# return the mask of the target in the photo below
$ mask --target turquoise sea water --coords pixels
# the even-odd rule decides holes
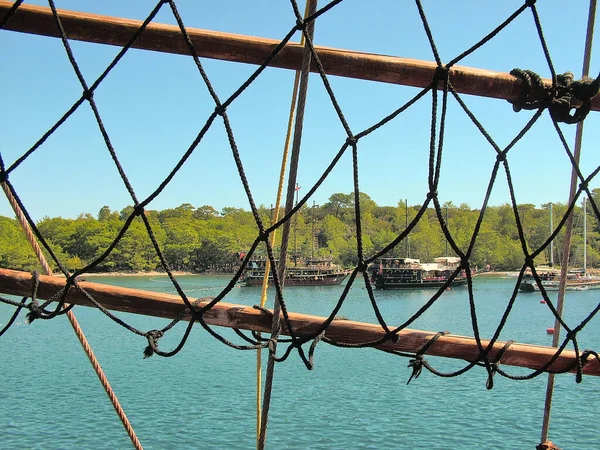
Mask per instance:
[[[486,372],[481,367],[454,379],[439,378],[426,371],[406,386],[411,370],[407,368],[408,360],[370,349],[342,349],[319,344],[315,355],[316,369],[308,372],[296,354],[276,367],[267,444],[268,449],[336,449],[357,448],[434,449],[534,449],[540,439],[546,384],[546,375],[530,381],[512,381],[496,376],[493,391],[486,390]],[[143,445],[146,449],[252,449],[255,445],[255,353],[231,350],[196,326],[185,348],[174,358],[141,358],[147,341],[121,328],[93,309],[79,307],[74,311]],[[23,316],[0,340],[0,449],[102,449],[131,448],[130,442],[65,317],[26,324]],[[571,374],[557,376],[549,438],[564,449],[600,449],[597,434],[600,379],[589,376],[579,385]],[[501,339],[548,345],[552,342],[545,329],[553,325],[553,318],[538,294],[520,294]],[[465,287],[450,290],[410,328],[473,335]],[[499,321],[516,279],[477,278],[474,287],[482,337],[489,337]],[[343,287],[287,288],[286,297],[290,311],[324,315],[331,311]],[[390,325],[403,321],[427,301],[432,291],[377,291],[376,297],[383,314]],[[565,310],[568,323],[578,323],[599,302],[599,291],[567,293]],[[227,277],[191,276],[178,279],[192,298],[217,294],[228,281]],[[364,288],[354,287],[340,314],[354,320],[376,322]],[[171,285],[165,277],[88,278],[92,281],[172,293]],[[599,319],[592,320],[580,336],[581,348],[600,349]],[[226,300],[231,303],[258,304],[260,288],[236,288]],[[162,327],[167,321],[122,313],[120,317],[145,330]],[[171,349],[183,332],[183,323],[159,342],[162,350]],[[446,371],[462,367],[464,362],[428,357],[436,368]],[[0,323],[7,322],[11,309],[0,304]],[[509,373],[524,374],[524,370],[503,366]],[[225,337],[236,339],[231,330],[222,330]]]

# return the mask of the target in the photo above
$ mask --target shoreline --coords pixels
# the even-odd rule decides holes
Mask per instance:
[[[140,271],[138,272],[112,272],[90,273],[85,273],[81,275],[84,277],[147,277],[162,276],[167,277],[167,273],[159,271]],[[236,273],[206,272],[197,273],[182,271],[172,271],[172,274],[177,277],[186,276],[194,276],[209,275],[213,276],[217,275],[228,276],[232,276]],[[477,276],[504,277],[514,277],[518,276],[519,271],[491,271],[487,272],[480,272],[475,275]]]
[[[161,276],[168,277],[167,272],[155,271],[141,271],[137,272],[111,272],[89,273],[85,273],[80,276],[87,277],[148,277]],[[206,272],[202,273],[197,273],[181,271],[172,271],[173,276],[179,277],[184,276],[204,275],[205,274],[215,275],[217,273],[210,273]]]

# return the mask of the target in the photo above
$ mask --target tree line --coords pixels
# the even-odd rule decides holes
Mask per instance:
[[[208,205],[198,207],[185,203],[177,207],[160,211],[146,210],[145,215],[168,264],[172,270],[200,273],[208,271],[232,273],[238,267],[240,254],[247,252],[257,235],[257,227],[252,213],[241,208],[227,207],[219,211]],[[335,193],[322,205],[304,205],[292,220],[288,254],[308,258],[332,258],[334,262],[346,267],[355,266],[357,259],[357,246],[354,194]],[[118,212],[103,206],[95,217],[88,213],[73,219],[45,217],[35,225],[64,266],[71,271],[84,267],[103,253],[114,240],[133,211],[131,205]],[[482,267],[489,265],[498,270],[519,270],[524,260],[512,205],[487,206],[471,258],[472,265]],[[404,231],[420,210],[420,205],[407,206],[403,200],[395,206],[379,206],[366,193],[360,193],[362,239],[365,256],[384,248]],[[107,258],[93,270],[99,272],[148,271],[161,269],[160,262],[140,217],[136,217],[123,237]],[[412,231],[386,256],[418,258],[425,262],[440,256],[454,256],[451,246],[447,244],[434,208],[428,208]],[[39,270],[39,265],[16,220],[12,218],[0,216],[0,267],[26,271]],[[540,247],[550,236],[550,213],[555,227],[566,211],[567,205],[555,202],[537,208],[532,204],[522,204],[517,206],[527,246],[531,250]],[[464,204],[456,206],[450,201],[442,206],[442,217],[458,247],[464,251],[468,248],[480,212]],[[587,210],[587,266],[592,267],[600,264],[600,229],[591,208]],[[570,257],[571,265],[582,265],[583,245],[583,222],[582,206],[574,208],[574,229]],[[560,231],[554,242],[553,263],[561,265],[564,230]],[[262,205],[258,210],[264,224],[271,223],[272,209]],[[550,263],[550,254],[548,250],[536,258],[537,265]],[[593,196],[596,204],[600,204],[600,189],[594,189]],[[281,235],[278,231],[275,251],[279,250]],[[257,249],[257,255],[266,255],[263,245]]]

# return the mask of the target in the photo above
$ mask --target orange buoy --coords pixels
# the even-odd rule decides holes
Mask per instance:
[[[541,300],[540,301],[541,304],[545,304],[547,302],[543,299]]]
[[[553,327],[549,327],[548,329],[547,327],[547,334],[553,334],[555,330]]]

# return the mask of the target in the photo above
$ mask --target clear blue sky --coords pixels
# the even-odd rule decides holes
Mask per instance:
[[[110,138],[140,200],[157,187],[188,147],[215,107],[190,57],[131,49],[94,95]],[[84,104],[43,146],[12,173],[10,179],[35,221],[45,216],[77,217],[81,212],[95,215],[104,204],[117,211],[132,203],[103,142],[88,104]],[[0,152],[7,168],[30,147],[80,96],[81,89],[59,39],[0,31],[2,99],[0,110]],[[423,203],[426,195],[431,99],[427,96],[388,126],[359,142],[360,188],[381,205],[395,205],[407,198],[410,205]],[[227,110],[257,204],[269,205],[274,202],[294,72],[270,68]],[[432,61],[433,59],[414,1],[345,1],[317,21],[315,44]],[[149,208],[162,210],[187,202],[197,206],[208,204],[219,210],[227,206],[249,209],[222,124],[218,119],[183,169]],[[441,200],[480,208],[496,154],[452,99],[450,105],[439,194]],[[518,203],[567,202],[571,166],[546,113],[530,134],[508,154]],[[272,0],[201,2],[179,0],[177,4],[186,26],[281,39],[296,22],[289,2]],[[477,41],[517,9],[521,1],[464,1],[456,2],[424,1],[424,8],[444,63]],[[311,75],[298,178],[303,194],[316,181],[346,138],[317,75]],[[516,67],[530,69],[549,77],[531,13],[527,11],[496,38],[459,64],[504,72]],[[556,72],[574,71],[578,79],[581,74],[588,2],[538,1],[538,8]],[[358,133],[398,107],[418,92],[414,88],[330,76],[331,84],[353,132]],[[511,105],[502,100],[462,96],[500,146],[504,147],[533,114],[529,112],[513,113]],[[151,1],[118,1],[86,2],[57,0],[57,7],[143,20],[155,4]],[[221,100],[226,99],[249,75],[256,66],[205,59],[201,60]],[[114,47],[72,41],[72,49],[90,85],[119,50]],[[600,115],[592,112],[585,125],[582,166],[586,176],[600,164]],[[313,199],[321,205],[333,192],[352,192],[351,153],[347,154]],[[490,204],[497,205],[510,201],[504,174],[500,174]],[[175,23],[166,5],[156,21]],[[8,202],[0,199],[0,215],[13,216]],[[571,144],[574,140],[574,126],[562,126]],[[591,75],[596,76],[600,66],[592,55]],[[595,49],[600,44],[596,32]]]

